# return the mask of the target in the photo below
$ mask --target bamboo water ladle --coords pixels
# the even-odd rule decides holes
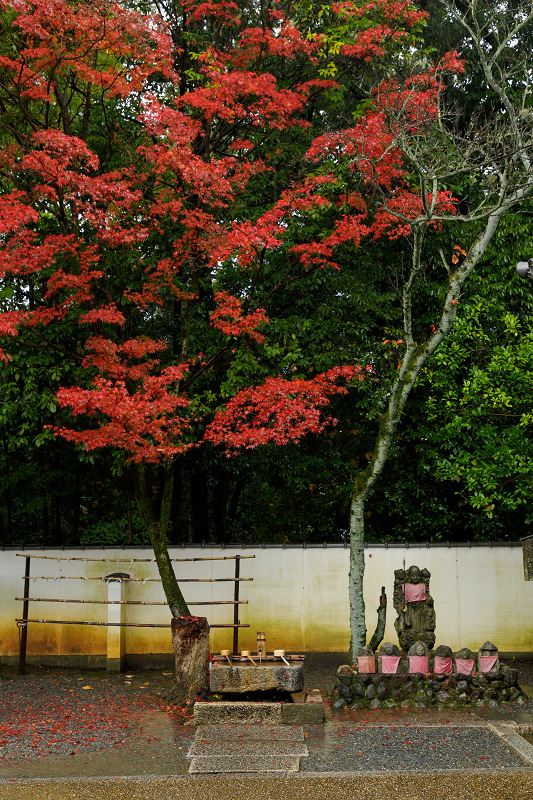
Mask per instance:
[[[241,653],[241,657],[243,658],[247,658],[254,666],[258,666],[257,662],[251,657],[250,652],[249,650],[242,650]]]
[[[284,663],[288,666],[290,667],[290,663],[286,660],[285,655],[285,651],[283,650],[274,650],[274,656],[277,657],[281,658]]]

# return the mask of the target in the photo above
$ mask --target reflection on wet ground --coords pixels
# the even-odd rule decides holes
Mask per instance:
[[[305,740],[310,756],[301,760],[301,770],[305,772],[338,772],[368,770],[454,769],[485,768],[514,770],[525,767],[513,752],[504,747],[495,735],[486,730],[485,721],[472,712],[427,712],[375,711],[371,713],[357,712],[337,715],[323,725],[305,726]],[[12,778],[54,778],[116,776],[166,776],[187,774],[190,762],[185,757],[194,739],[195,727],[181,724],[180,720],[162,711],[150,710],[137,713],[137,728],[120,747],[91,753],[21,759],[0,764],[0,781]],[[525,713],[513,717],[522,724],[533,723],[533,714]],[[489,709],[491,719],[503,718],[498,709]]]
[[[364,770],[384,771],[393,768],[399,772],[421,768],[463,770],[476,769],[515,770],[520,767],[515,753],[509,751],[487,727],[490,722],[513,722],[533,728],[533,705],[530,701],[525,707],[515,706],[455,711],[424,710],[387,710],[327,712],[328,720],[324,726],[305,726],[305,739],[310,755],[301,760],[301,772],[358,772]],[[193,741],[196,728],[167,712],[162,702],[172,675],[137,672],[127,683],[125,677],[91,674],[89,686],[84,684],[90,679],[71,673],[62,676],[54,672],[52,681],[44,671],[35,686],[33,678],[20,679],[13,675],[10,681],[4,683],[5,695],[15,687],[33,713],[41,713],[45,701],[59,712],[73,696],[95,697],[94,702],[107,708],[111,699],[128,703],[128,729],[117,729],[115,739],[101,742],[101,748],[60,755],[52,753],[40,758],[24,753],[20,758],[0,760],[0,780],[116,776],[158,776],[185,775],[189,768],[187,753]],[[313,677],[309,684],[323,686]],[[533,743],[532,735],[526,739]]]
[[[48,778],[78,776],[83,777],[115,776],[124,775],[134,776],[151,775],[175,775],[188,773],[189,763],[185,757],[194,737],[194,728],[182,725],[177,718],[158,710],[138,712],[138,728],[121,746],[112,750],[104,750],[83,754],[65,755],[34,759],[27,758],[0,763],[0,780],[14,778]]]

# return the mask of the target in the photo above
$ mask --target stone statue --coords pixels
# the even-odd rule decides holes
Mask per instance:
[[[413,565],[407,570],[395,570],[395,576],[393,600],[395,610],[398,616],[394,624],[402,650],[407,651],[418,641],[424,642],[430,651],[435,643],[435,636],[436,618],[433,599],[429,593],[429,580],[432,574],[426,569],[420,570],[418,566]]]

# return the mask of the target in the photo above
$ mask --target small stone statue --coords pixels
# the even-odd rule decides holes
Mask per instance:
[[[395,570],[394,594],[393,599],[394,607],[398,616],[394,624],[402,650],[407,651],[418,641],[423,642],[431,650],[435,643],[435,636],[436,618],[433,599],[429,593],[429,580],[432,574],[426,569],[420,570],[418,566],[412,566],[407,570]]]

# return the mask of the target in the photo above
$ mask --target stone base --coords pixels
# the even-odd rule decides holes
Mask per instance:
[[[275,690],[296,693],[303,690],[303,663],[292,664],[288,666],[282,663],[266,664],[255,666],[251,664],[237,664],[231,665],[215,662],[212,666],[210,677],[210,688],[212,692],[224,694],[225,693],[245,694],[250,692]]]
[[[194,723],[200,725],[208,725],[225,723],[232,724],[246,723],[251,724],[263,724],[268,723],[281,724],[281,703],[217,702],[197,702],[194,706]]]
[[[236,756],[224,756],[196,757],[192,759],[189,771],[191,774],[258,773],[276,773],[299,772],[300,757],[296,756],[257,756],[245,758],[241,755]]]
[[[332,694],[332,710],[340,710],[347,707],[351,709],[376,708],[452,708],[494,706],[510,703],[523,703],[526,697],[518,684],[518,672],[505,666],[482,675],[442,674],[429,673],[397,674],[356,674],[350,666],[343,666],[338,669],[336,682]]]
[[[311,703],[301,703],[282,704],[282,720],[283,724],[292,725],[304,725],[323,724],[325,720],[324,704],[315,702]]]
[[[312,702],[298,703],[265,703],[243,702],[197,702],[194,707],[194,724],[201,725],[210,725],[223,723],[232,724],[284,724],[289,725],[322,724],[325,718],[323,702],[317,702],[315,697]]]

